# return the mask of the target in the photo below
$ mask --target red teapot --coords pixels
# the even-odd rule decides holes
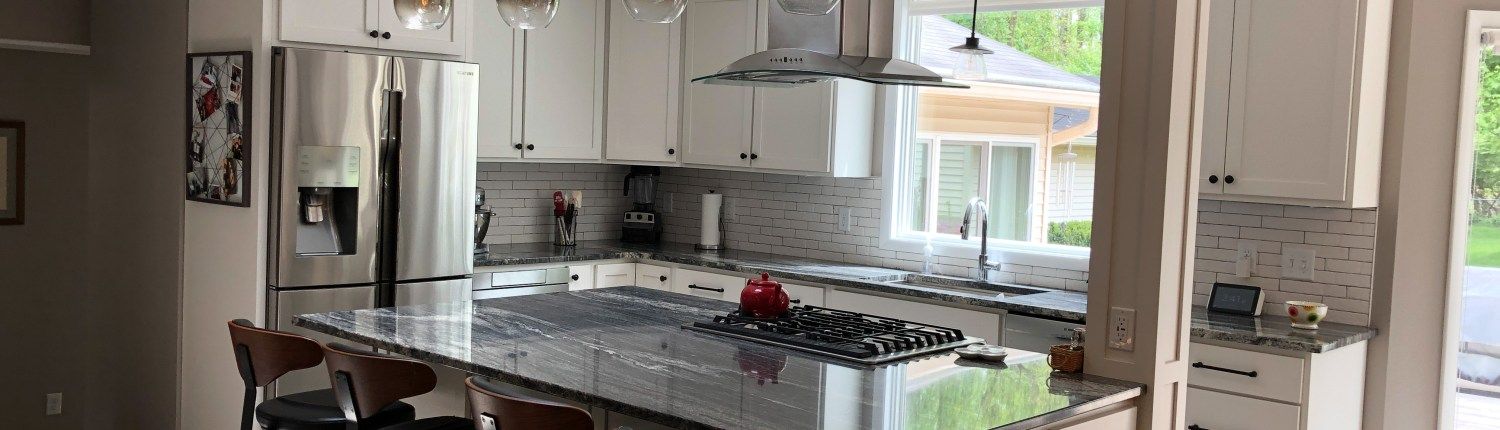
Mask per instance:
[[[790,304],[790,299],[780,283],[769,279],[768,273],[762,273],[760,279],[749,279],[740,296],[741,312],[746,315],[757,318],[773,318],[780,317],[788,311]]]

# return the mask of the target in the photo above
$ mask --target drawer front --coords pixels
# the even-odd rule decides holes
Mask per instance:
[[[1302,359],[1194,343],[1189,346],[1189,385],[1210,388],[1240,394],[1273,399],[1301,404],[1304,363]]]
[[[1072,330],[1084,327],[1079,324],[1056,321],[1012,314],[1007,314],[1004,319],[1004,336],[1001,342],[1003,346],[1029,351],[1040,352],[1047,352],[1051,346],[1059,344],[1068,344],[1071,340]]]
[[[981,338],[988,342],[997,342],[1000,338],[1001,315],[918,302],[835,290],[827,292],[826,301],[828,307],[838,309],[958,329],[968,336]]]
[[[606,288],[635,285],[636,280],[635,271],[636,263],[617,263],[615,264],[604,264],[595,266],[596,280],[594,288]]]
[[[721,300],[737,302],[746,280],[739,277],[687,270],[677,270],[669,281],[672,286],[672,291],[680,293]]]
[[[824,288],[789,284],[783,284],[783,288],[793,302],[791,306],[804,305],[816,306],[823,307],[825,302],[825,293]]]
[[[643,264],[637,264],[636,269],[636,286],[666,291],[670,290],[673,268]]]
[[[591,265],[574,265],[568,267],[570,274],[569,283],[569,291],[575,291],[586,290],[594,288],[595,277],[594,270],[595,266]]]
[[[1190,387],[1187,392],[1186,407],[1187,423],[1194,428],[1206,430],[1271,429],[1300,429],[1300,408],[1297,406],[1194,388]]]

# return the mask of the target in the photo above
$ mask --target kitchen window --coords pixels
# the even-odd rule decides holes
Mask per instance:
[[[995,51],[986,57],[986,79],[961,81],[972,89],[903,88],[888,95],[895,100],[887,118],[898,127],[887,131],[888,191],[885,207],[893,214],[886,227],[886,247],[917,251],[931,242],[941,255],[972,258],[978,237],[963,242],[957,233],[970,198],[981,197],[988,203],[990,245],[1001,261],[1085,271],[1091,234],[1095,155],[1097,146],[1099,76],[1102,48],[1103,2],[1038,0],[1011,1],[981,0],[978,21],[980,45]],[[951,78],[962,57],[949,49],[969,36],[969,3],[944,0],[904,0],[898,9],[904,18],[896,30],[898,55]]]

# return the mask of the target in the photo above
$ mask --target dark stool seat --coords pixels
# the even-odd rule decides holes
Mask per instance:
[[[440,416],[402,423],[387,427],[375,427],[381,430],[473,430],[476,428],[474,422],[468,419],[464,418],[448,416]],[[366,421],[361,421],[362,425]]]
[[[279,430],[346,430],[347,422],[342,411],[339,407],[332,389],[324,389],[287,395],[266,400],[256,407],[256,419],[263,428]],[[409,404],[397,401],[383,408],[365,421],[370,428],[383,428],[402,423],[412,421],[415,417],[415,408]]]

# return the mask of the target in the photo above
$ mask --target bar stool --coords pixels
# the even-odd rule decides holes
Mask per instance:
[[[418,361],[391,357],[337,343],[330,343],[323,346],[323,352],[336,399],[347,421],[351,423],[348,430],[473,430],[474,422],[465,418],[448,416],[427,418],[391,425],[375,422],[371,418],[377,414],[367,411],[379,411],[402,399],[417,396],[432,391],[436,386],[436,373],[427,365]]]
[[[470,415],[478,420],[476,430],[520,429],[537,430],[591,430],[595,428],[589,412],[573,406],[529,398],[515,394],[509,390],[485,378],[471,377],[466,380],[471,411]]]
[[[240,375],[246,385],[240,430],[250,430],[254,421],[259,420],[260,428],[276,430],[344,430],[347,422],[336,400],[332,388],[291,394],[269,399],[256,406],[256,388],[263,387],[288,372],[314,367],[323,361],[322,350],[316,341],[289,333],[257,328],[249,320],[237,319],[227,323]],[[390,425],[414,420],[416,410],[409,404],[396,402],[378,411],[369,421]]]

